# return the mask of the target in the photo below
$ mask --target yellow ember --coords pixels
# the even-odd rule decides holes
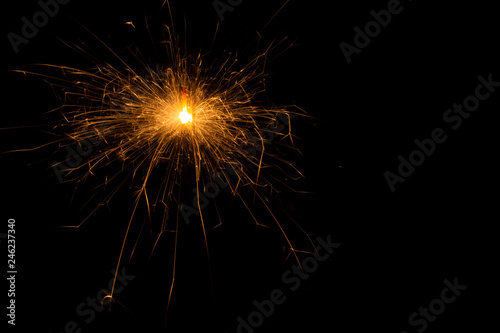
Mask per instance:
[[[192,121],[192,115],[187,111],[187,107],[185,106],[182,110],[179,115],[179,120],[180,118],[181,123],[185,124]]]

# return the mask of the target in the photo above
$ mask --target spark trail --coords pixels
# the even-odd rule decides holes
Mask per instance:
[[[299,107],[280,108],[264,106],[259,97],[264,93],[265,65],[272,46],[257,54],[245,65],[241,65],[236,55],[229,54],[216,61],[207,61],[201,52],[191,54],[181,47],[173,28],[166,26],[165,57],[161,65],[151,66],[139,60],[140,66],[131,66],[95,35],[119,63],[120,67],[96,60],[94,69],[86,70],[56,65],[42,64],[43,71],[18,71],[42,76],[56,89],[64,92],[63,102],[59,110],[63,120],[53,128],[65,133],[67,139],[60,142],[81,142],[90,138],[103,141],[102,147],[89,156],[87,162],[71,169],[69,173],[78,184],[103,169],[106,175],[100,186],[106,192],[100,205],[106,205],[120,190],[129,191],[124,184],[132,184],[133,205],[117,263],[117,273],[122,261],[136,213],[141,202],[147,207],[150,224],[156,236],[153,250],[164,232],[174,231],[176,244],[179,225],[178,195],[184,183],[195,182],[200,222],[203,232],[208,257],[207,229],[199,203],[200,195],[211,175],[232,166],[234,178],[224,177],[231,195],[241,200],[257,225],[264,225],[255,218],[249,201],[256,200],[262,204],[283,236],[291,255],[298,261],[297,253],[304,252],[295,249],[284,228],[271,209],[269,196],[278,184],[288,188],[286,178],[297,179],[303,177],[292,161],[288,160],[286,151],[294,150],[290,126],[286,132],[271,131],[274,139],[270,145],[261,134],[264,127],[281,119],[290,119],[290,115],[305,114]],[[173,255],[173,274],[167,308],[170,303],[175,276],[177,245]],[[242,148],[250,143],[258,148],[256,156],[248,156]],[[107,175],[106,170],[117,164],[121,165],[120,172]],[[159,208],[162,221],[152,221],[151,217]],[[49,75],[40,73],[54,70],[60,74]],[[77,46],[71,47],[86,54],[87,51]],[[114,283],[109,298],[113,299]]]

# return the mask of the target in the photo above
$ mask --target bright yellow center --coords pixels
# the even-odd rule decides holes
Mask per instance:
[[[187,107],[185,105],[179,115],[179,120],[180,118],[181,123],[185,124],[192,121],[192,115],[187,111]]]

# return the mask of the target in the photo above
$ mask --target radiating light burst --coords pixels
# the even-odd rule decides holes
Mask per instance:
[[[192,121],[192,116],[191,112],[188,112],[187,101],[187,94],[186,89],[183,89],[182,96],[182,110],[179,114],[179,118],[181,122],[181,123],[186,124]]]
[[[179,114],[179,118],[181,122],[181,123],[185,124],[191,122],[192,120],[192,114],[187,111],[187,107],[185,106]]]
[[[276,217],[269,205],[269,196],[278,185],[288,189],[290,181],[303,176],[288,156],[294,149],[289,116],[305,113],[298,107],[266,107],[263,102],[266,75],[264,69],[271,47],[255,55],[249,63],[242,65],[235,54],[227,54],[218,60],[210,61],[200,52],[191,54],[181,47],[171,28],[166,27],[165,54],[163,63],[151,66],[138,59],[135,65],[128,64],[103,42],[120,66],[100,61],[95,62],[96,67],[91,70],[52,65],[42,65],[47,69],[59,72],[53,75],[42,74],[50,84],[64,93],[63,104],[60,109],[62,122],[54,126],[67,134],[66,143],[83,142],[90,139],[103,141],[102,146],[86,157],[86,162],[73,168],[70,173],[78,183],[96,175],[104,173],[99,186],[104,190],[100,206],[108,204],[118,191],[132,189],[134,204],[117,263],[118,269],[124,256],[129,235],[139,203],[145,204],[150,218],[160,210],[160,219],[150,223],[151,233],[156,236],[153,251],[164,232],[179,230],[180,213],[178,206],[183,199],[178,196],[184,183],[196,187],[197,204],[212,174],[221,174],[221,180],[228,185],[226,191],[240,200],[257,225],[266,225],[270,221],[275,224],[283,235],[291,254],[298,260],[297,251],[287,236],[286,228]],[[256,199],[270,212],[266,222],[256,218],[249,203]],[[198,217],[205,236],[205,243],[208,256],[208,241],[203,211],[198,204]],[[118,164],[122,167],[118,173],[106,172]],[[255,154],[248,154],[248,146],[254,147]],[[77,51],[87,53],[82,47],[72,46]],[[41,70],[29,73],[40,75]],[[234,172],[220,172],[229,168]]]

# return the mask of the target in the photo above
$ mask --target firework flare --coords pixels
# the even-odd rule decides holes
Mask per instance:
[[[106,190],[100,205],[105,205],[128,183],[133,191],[134,204],[117,264],[118,269],[125,254],[125,247],[139,203],[146,204],[149,218],[159,210],[161,221],[150,223],[156,238],[153,251],[164,231],[179,231],[179,218],[186,214],[180,194],[196,188],[193,203],[203,231],[208,256],[208,242],[201,200],[215,174],[219,181],[227,185],[227,192],[241,201],[257,225],[263,225],[254,215],[248,202],[257,200],[266,208],[275,224],[283,235],[291,254],[297,257],[297,252],[269,205],[269,195],[281,185],[288,187],[290,179],[301,178],[301,174],[286,155],[293,148],[293,137],[290,131],[290,119],[303,111],[298,107],[269,108],[262,102],[266,75],[264,69],[271,47],[259,53],[247,65],[242,65],[236,55],[228,54],[217,61],[209,62],[201,52],[191,54],[181,47],[172,28],[166,27],[164,63],[151,66],[136,57],[140,65],[132,66],[101,42],[119,62],[119,66],[95,60],[95,68],[91,70],[44,64],[42,71],[19,71],[43,76],[56,90],[62,92],[62,107],[52,111],[62,115],[63,121],[55,126],[54,130],[64,133],[61,145],[77,142],[102,142],[83,163],[66,169],[66,179],[81,183],[91,177],[103,176],[99,187]],[[121,172],[110,175],[105,171],[118,163]],[[71,47],[88,56],[88,51],[76,46]],[[55,71],[53,75],[39,73]],[[114,283],[109,298],[113,297]]]

